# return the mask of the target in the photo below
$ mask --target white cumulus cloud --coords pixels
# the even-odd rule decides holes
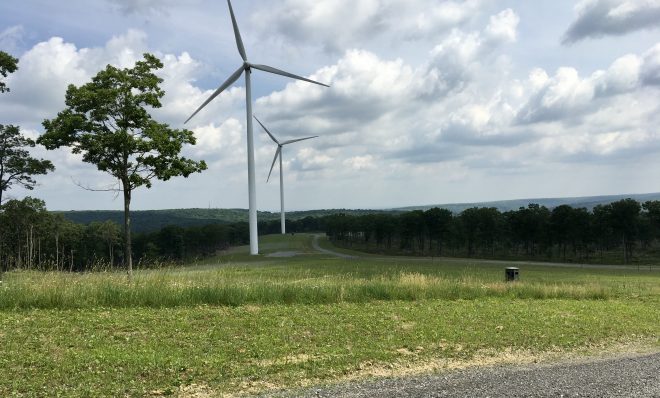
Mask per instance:
[[[588,38],[597,38],[609,35],[622,35],[636,30],[660,27],[660,0],[582,0],[574,7],[577,16],[563,37],[563,43],[568,44]]]

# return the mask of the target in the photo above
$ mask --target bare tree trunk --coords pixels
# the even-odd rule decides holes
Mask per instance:
[[[622,236],[623,250],[624,260],[624,264],[627,264],[628,262],[627,244],[625,234]]]
[[[33,226],[31,223],[29,233],[29,268],[32,269],[34,265],[34,254],[35,250],[34,243]]]
[[[132,252],[131,239],[130,216],[130,207],[131,195],[130,186],[127,180],[126,182],[123,182],[124,206],[124,260],[127,267],[127,272],[130,278],[132,275]]]
[[[60,271],[59,262],[59,233],[57,233],[55,234],[56,252],[56,270],[59,271]]]
[[[18,254],[17,261],[17,269],[21,269],[22,267],[22,250],[20,242],[21,239],[18,236],[20,235],[17,235],[17,256]]]
[[[26,246],[25,251],[26,249],[25,258],[25,263],[27,270],[30,270],[30,247],[29,236],[29,232],[30,231],[26,230]]]

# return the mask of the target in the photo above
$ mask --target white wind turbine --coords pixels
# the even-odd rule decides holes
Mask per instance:
[[[285,141],[280,143],[274,136],[263,124],[255,115],[254,117],[264,130],[269,136],[278,146],[268,175],[267,182],[268,182],[275,164],[279,156],[280,193],[281,207],[281,234],[286,234],[285,223],[284,194],[283,181],[282,151],[283,146],[297,142],[314,138],[316,138],[319,136],[313,136]]]
[[[253,64],[248,61],[242,40],[230,0],[227,0],[232,22],[237,47],[243,63],[205,102],[188,118],[184,124],[188,122],[192,118],[211,101],[236,81],[245,72],[246,107],[247,115],[247,131],[248,165],[249,205],[250,254],[254,255],[258,254],[258,239],[257,222],[256,193],[253,137],[252,114],[251,83],[250,75],[253,69],[258,69],[263,71],[328,87],[328,85],[321,83],[293,74],[265,65]]]

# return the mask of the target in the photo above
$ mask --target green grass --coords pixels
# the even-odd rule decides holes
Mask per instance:
[[[149,308],[64,310],[33,310],[1,313],[0,328],[3,332],[3,354],[0,358],[0,395],[51,396],[143,396],[152,390],[175,391],[182,385],[203,385],[216,392],[234,392],[254,388],[295,386],[305,382],[325,382],[358,372],[365,367],[405,362],[414,364],[438,358],[467,359],[483,350],[500,351],[510,348],[535,352],[582,347],[639,336],[658,336],[660,319],[657,309],[660,302],[546,300],[542,301],[485,299],[478,300],[399,302],[378,302],[366,304],[245,306],[239,307],[195,307],[163,310]]]
[[[496,356],[506,350],[525,350],[534,353],[571,351],[629,341],[660,346],[660,275],[657,271],[573,269],[522,264],[520,282],[504,284],[502,266],[483,262],[363,258],[349,261],[313,253],[308,235],[264,237],[260,248],[267,254],[248,258],[245,248],[237,248],[206,262],[183,267],[137,272],[131,282],[121,273],[95,273],[85,274],[14,272],[4,274],[0,286],[0,396],[137,396],[199,392],[215,394],[265,390],[327,382],[370,372],[375,368],[416,366],[439,360],[467,361],[479,355]],[[267,257],[277,251],[297,251],[303,255],[291,258]]]

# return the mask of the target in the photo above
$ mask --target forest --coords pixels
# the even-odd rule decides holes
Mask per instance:
[[[648,201],[642,204],[631,198],[604,205],[598,205],[592,211],[563,205],[551,209],[534,203],[513,211],[501,212],[495,208],[474,207],[456,214],[446,209],[436,208],[398,213],[380,213],[360,215],[335,214],[287,221],[287,230],[292,233],[309,232],[325,232],[337,246],[384,254],[507,259],[533,259],[545,261],[624,263],[637,263],[656,258],[659,252],[656,243],[660,237],[660,201]],[[0,261],[2,270],[23,269],[85,271],[124,267],[122,229],[115,221],[96,221],[85,224],[72,222],[59,213],[47,211],[44,201],[28,197],[21,200],[10,200],[0,207]],[[133,237],[133,254],[138,268],[177,263],[210,257],[233,246],[246,244],[250,238],[246,221],[192,226],[169,225],[157,231],[138,233]],[[259,222],[259,231],[262,235],[279,233],[279,219]]]
[[[44,201],[29,196],[21,200],[10,200],[0,207],[0,270],[23,269],[73,271],[105,270],[112,268],[125,266],[121,226],[113,221],[95,222],[80,224],[68,220],[60,214],[47,211]],[[247,223],[238,222],[230,224],[213,224],[187,227],[167,226],[156,232],[136,234],[133,239],[133,255],[138,261],[138,267],[150,267],[166,262],[170,263],[188,259],[205,257],[232,246],[244,244],[248,239],[248,230]]]
[[[625,199],[596,206],[591,210],[562,205],[550,209],[533,203],[515,210],[500,212],[497,208],[477,207],[467,209],[457,214],[445,209],[433,208],[426,211],[417,210],[397,215],[380,214],[357,217],[338,215],[327,217],[323,220],[324,230],[336,245],[367,251],[392,254],[471,257],[509,259],[529,259],[580,262],[628,263],[654,259],[658,253],[655,243],[660,236],[660,201],[649,201],[642,203],[632,199]]]

